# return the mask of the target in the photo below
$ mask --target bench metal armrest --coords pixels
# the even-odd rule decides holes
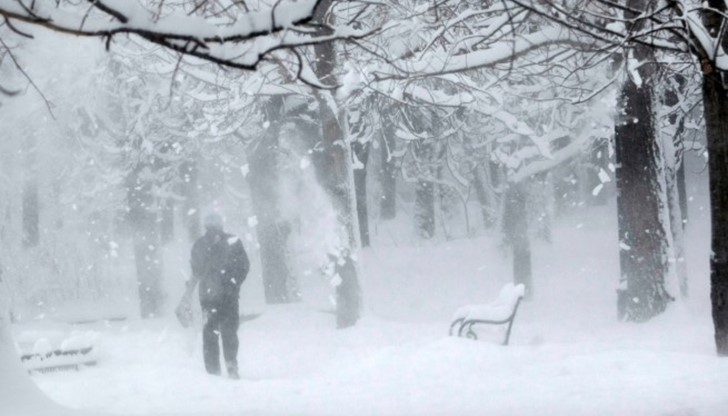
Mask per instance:
[[[460,323],[460,326],[458,330],[458,336],[461,337],[465,334],[466,338],[477,340],[477,335],[473,330],[473,326],[476,324],[484,324],[497,325],[508,324],[505,339],[502,345],[508,345],[512,326],[518,309],[523,297],[519,297],[509,317],[501,320],[489,320],[473,318],[474,319],[464,318],[460,318],[451,323],[450,330],[451,335],[456,324]],[[467,327],[467,332],[464,332]]]

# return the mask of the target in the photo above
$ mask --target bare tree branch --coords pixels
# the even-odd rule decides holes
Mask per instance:
[[[9,57],[10,57],[18,71],[27,79],[30,84],[36,91],[40,96],[44,102],[51,116],[55,119],[55,116],[52,110],[50,103],[41,90],[35,83],[33,79],[29,75],[23,68],[18,61],[8,46],[0,36],[0,45],[5,48]],[[2,92],[5,93],[7,91],[3,87]],[[12,93],[5,95],[13,95]]]

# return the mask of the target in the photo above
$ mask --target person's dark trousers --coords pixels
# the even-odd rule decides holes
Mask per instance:
[[[239,346],[239,342],[237,332],[239,325],[239,316],[237,299],[231,300],[229,299],[218,304],[203,304],[202,308],[207,318],[203,330],[203,352],[206,371],[211,374],[217,375],[221,374],[220,363],[220,337],[222,341],[222,347],[228,375],[237,379],[238,375],[237,355]]]

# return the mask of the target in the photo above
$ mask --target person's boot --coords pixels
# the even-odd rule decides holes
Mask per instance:
[[[227,368],[228,378],[236,380],[240,379],[237,366],[235,365],[228,365]]]

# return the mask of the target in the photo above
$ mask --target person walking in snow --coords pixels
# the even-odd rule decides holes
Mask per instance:
[[[206,371],[211,374],[220,375],[220,339],[228,377],[235,379],[239,378],[237,358],[239,343],[237,332],[239,325],[239,298],[240,288],[249,271],[249,261],[240,238],[223,231],[223,220],[218,214],[210,214],[204,218],[205,235],[197,239],[192,247],[190,260],[192,272],[192,277],[188,283],[188,292],[192,291],[199,281],[199,299],[204,318],[203,337],[203,352]]]

